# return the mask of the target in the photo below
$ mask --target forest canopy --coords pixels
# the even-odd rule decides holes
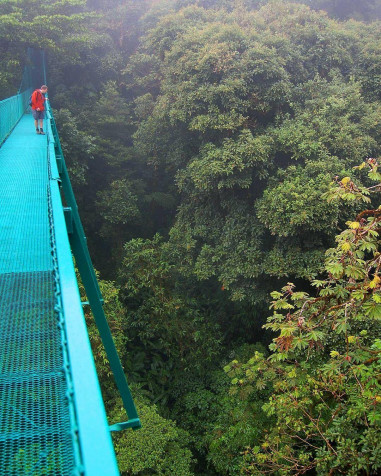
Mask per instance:
[[[99,271],[110,324],[143,421],[142,431],[115,436],[115,446],[122,475],[152,475],[325,474],[376,475],[381,471],[380,423],[381,281],[380,230],[381,148],[381,0],[267,0],[65,0],[59,1],[3,0],[0,5],[0,94],[3,99],[17,92],[29,47],[44,49],[47,56],[49,95],[94,262]],[[110,419],[120,419],[120,403],[90,311],[86,315],[103,392]]]

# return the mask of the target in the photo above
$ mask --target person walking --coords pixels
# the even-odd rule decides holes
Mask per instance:
[[[46,85],[42,85],[40,89],[36,89],[32,94],[31,99],[31,105],[36,131],[36,133],[44,135],[45,133],[43,130],[43,121],[45,117],[45,102],[48,99],[44,96],[48,89]]]

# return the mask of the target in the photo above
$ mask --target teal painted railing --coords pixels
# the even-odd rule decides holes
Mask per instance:
[[[103,300],[87,245],[87,241],[81,221],[75,197],[71,183],[52,110],[49,102],[46,102],[47,118],[49,123],[48,138],[50,155],[54,155],[58,166],[59,177],[63,194],[67,205],[66,211],[70,226],[69,237],[71,248],[77,264],[95,321],[103,343],[116,384],[121,396],[128,420],[110,426],[110,431],[120,431],[128,428],[139,429],[141,424],[126,377],[117,352],[103,308]],[[46,67],[45,56],[43,51],[41,57],[44,83],[46,83]]]
[[[21,93],[1,101],[0,102],[0,146],[21,118],[25,112],[28,106],[29,98],[32,92],[32,88],[30,88]]]
[[[68,219],[70,223],[69,240],[85,289],[95,321],[103,343],[115,381],[123,402],[128,420],[110,426],[110,431],[120,431],[129,428],[137,429],[142,426],[119,358],[103,308],[103,300],[87,246],[87,242],[80,218],[77,205],[66,165],[50,103],[47,102],[47,118],[49,122],[48,131],[49,155],[54,156],[57,163],[59,176],[62,190],[67,206],[66,210]]]

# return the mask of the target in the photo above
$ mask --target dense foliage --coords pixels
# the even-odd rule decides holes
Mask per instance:
[[[362,211],[354,221],[347,221],[348,228],[338,235],[336,248],[327,250],[325,268],[328,278],[311,282],[320,291],[312,296],[305,292],[296,290],[294,284],[289,283],[280,291],[272,292],[274,314],[267,321],[266,327],[278,334],[270,346],[271,355],[268,359],[258,352],[245,365],[234,360],[225,370],[233,377],[234,393],[240,385],[248,389],[271,387],[272,395],[262,407],[266,414],[274,417],[276,421],[262,439],[261,445],[246,449],[244,468],[250,474],[281,473],[303,474],[315,468],[318,474],[344,473],[350,475],[379,473],[381,465],[381,451],[379,434],[381,419],[380,405],[381,401],[380,360],[381,356],[380,321],[381,317],[380,238],[381,208]],[[370,202],[369,195],[372,191],[381,192],[381,175],[377,170],[379,165],[375,159],[370,159],[360,167],[369,167],[369,176],[378,180],[374,187],[364,188],[357,186],[348,176],[339,181],[337,189],[329,193],[330,199],[359,200]]]
[[[0,96],[5,97],[17,91],[28,47],[44,47],[48,59],[49,93],[94,260],[100,273],[106,309],[122,361],[133,388],[145,429],[116,436],[115,444],[122,474],[230,475],[243,474],[378,474],[381,465],[380,430],[380,227],[381,61],[381,2],[341,0],[197,0],[65,0],[61,1],[3,0],[0,6]],[[115,421],[121,418],[121,406],[109,372],[107,359],[90,314],[85,311],[109,417]],[[275,313],[267,319],[269,305]]]

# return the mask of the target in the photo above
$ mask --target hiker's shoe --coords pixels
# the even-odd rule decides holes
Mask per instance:
[[[36,129],[36,133],[39,134],[40,134],[40,133],[39,129]]]
[[[41,127],[40,130],[40,134],[45,135],[45,133]]]

